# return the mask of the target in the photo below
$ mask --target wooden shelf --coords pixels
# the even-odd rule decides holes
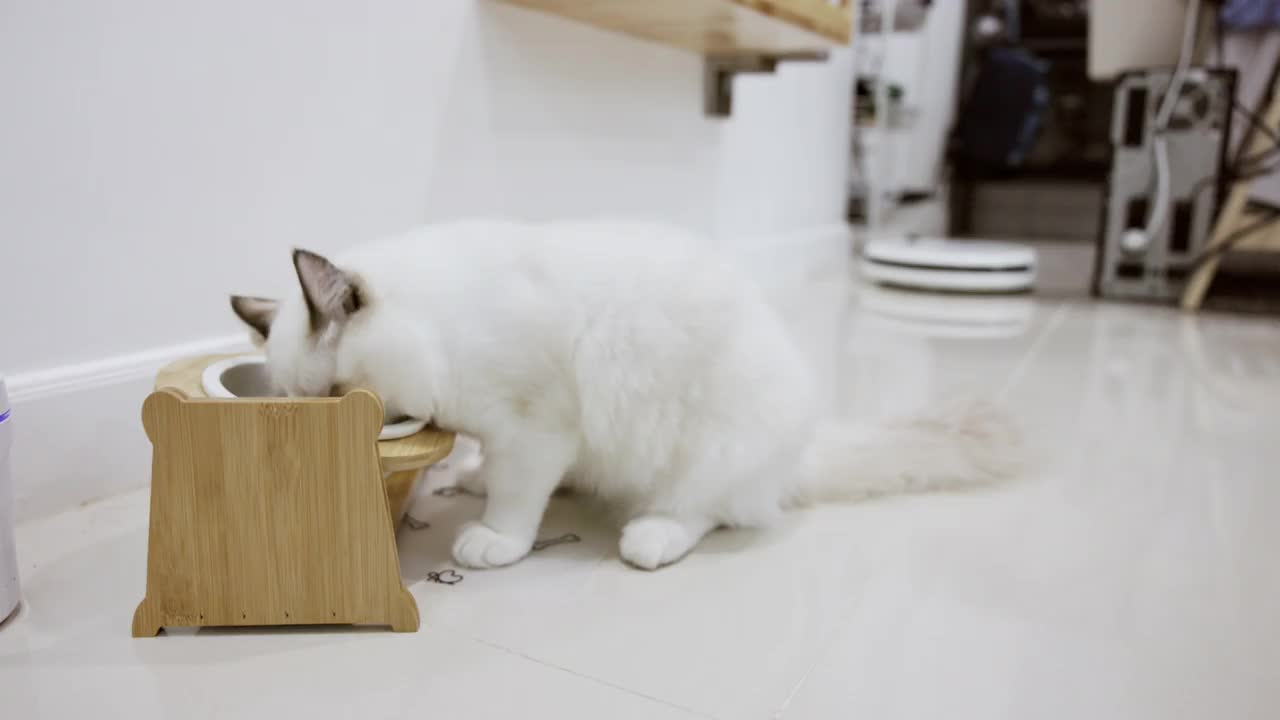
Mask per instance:
[[[561,16],[601,28],[712,56],[739,55],[781,55],[824,51],[849,44],[854,10],[849,0],[501,0],[505,2]]]

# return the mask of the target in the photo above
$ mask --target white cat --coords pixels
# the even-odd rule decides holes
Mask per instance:
[[[326,396],[357,385],[377,392],[391,415],[408,414],[481,439],[485,455],[478,481],[488,495],[482,519],[463,528],[452,549],[456,562],[474,569],[509,565],[528,554],[549,498],[560,483],[598,496],[626,513],[619,549],[623,560],[649,570],[680,559],[713,527],[768,525],[787,507],[806,502],[983,483],[1008,474],[1010,441],[1000,422],[980,409],[875,428],[854,427],[818,418],[811,372],[758,287],[697,237],[655,225],[589,223],[532,225],[492,222],[469,222],[428,227],[356,248],[333,263],[309,251],[294,252],[300,291],[281,302],[234,296],[233,309],[261,337],[274,380],[291,395]]]

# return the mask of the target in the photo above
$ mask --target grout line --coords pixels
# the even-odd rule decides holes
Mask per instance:
[[[1032,362],[1039,354],[1042,349],[1054,332],[1065,320],[1071,307],[1064,301],[1049,319],[1032,344],[1023,355],[995,395],[996,401],[1003,402],[1012,390],[1022,379],[1026,374]]]
[[[826,658],[829,648],[834,641],[835,633],[830,640],[823,646],[781,703],[776,709],[772,715],[773,720],[781,720],[789,706],[808,680],[810,676],[822,660]]]
[[[822,662],[828,659],[837,640],[842,637],[852,620],[848,615],[835,622],[832,628],[828,631],[826,641],[821,644],[813,658],[799,678],[778,707],[774,710],[771,716],[772,720],[781,720],[795,698],[807,683],[812,674]],[[860,605],[865,598],[858,601]]]
[[[646,694],[624,686],[599,678],[584,674],[563,666],[548,662],[528,654],[494,643],[479,638],[471,637],[473,641],[490,648],[510,654],[546,667],[552,668],[576,677],[653,702],[708,720],[718,720],[714,716]]]

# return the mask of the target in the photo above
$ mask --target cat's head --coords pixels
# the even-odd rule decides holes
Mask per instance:
[[[299,287],[297,292],[282,300],[240,296],[231,296],[231,308],[249,327],[255,344],[264,348],[273,382],[290,396],[327,396],[336,394],[343,379],[339,375],[339,351],[345,332],[352,321],[358,319],[367,302],[366,294],[358,279],[318,254],[304,250],[294,250],[293,259]]]

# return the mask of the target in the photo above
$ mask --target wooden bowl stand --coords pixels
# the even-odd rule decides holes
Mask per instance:
[[[341,398],[207,399],[199,382],[204,368],[226,356],[207,356],[177,362],[158,373],[156,388],[143,405],[143,421],[153,452],[146,595],[134,613],[132,632],[135,637],[155,636],[164,626],[258,626],[312,624],[384,624],[399,632],[417,631],[419,621],[416,603],[401,581],[394,534],[422,470],[449,454],[454,435],[429,428],[400,440],[376,441],[384,419],[381,401],[369,391],[357,390]]]

